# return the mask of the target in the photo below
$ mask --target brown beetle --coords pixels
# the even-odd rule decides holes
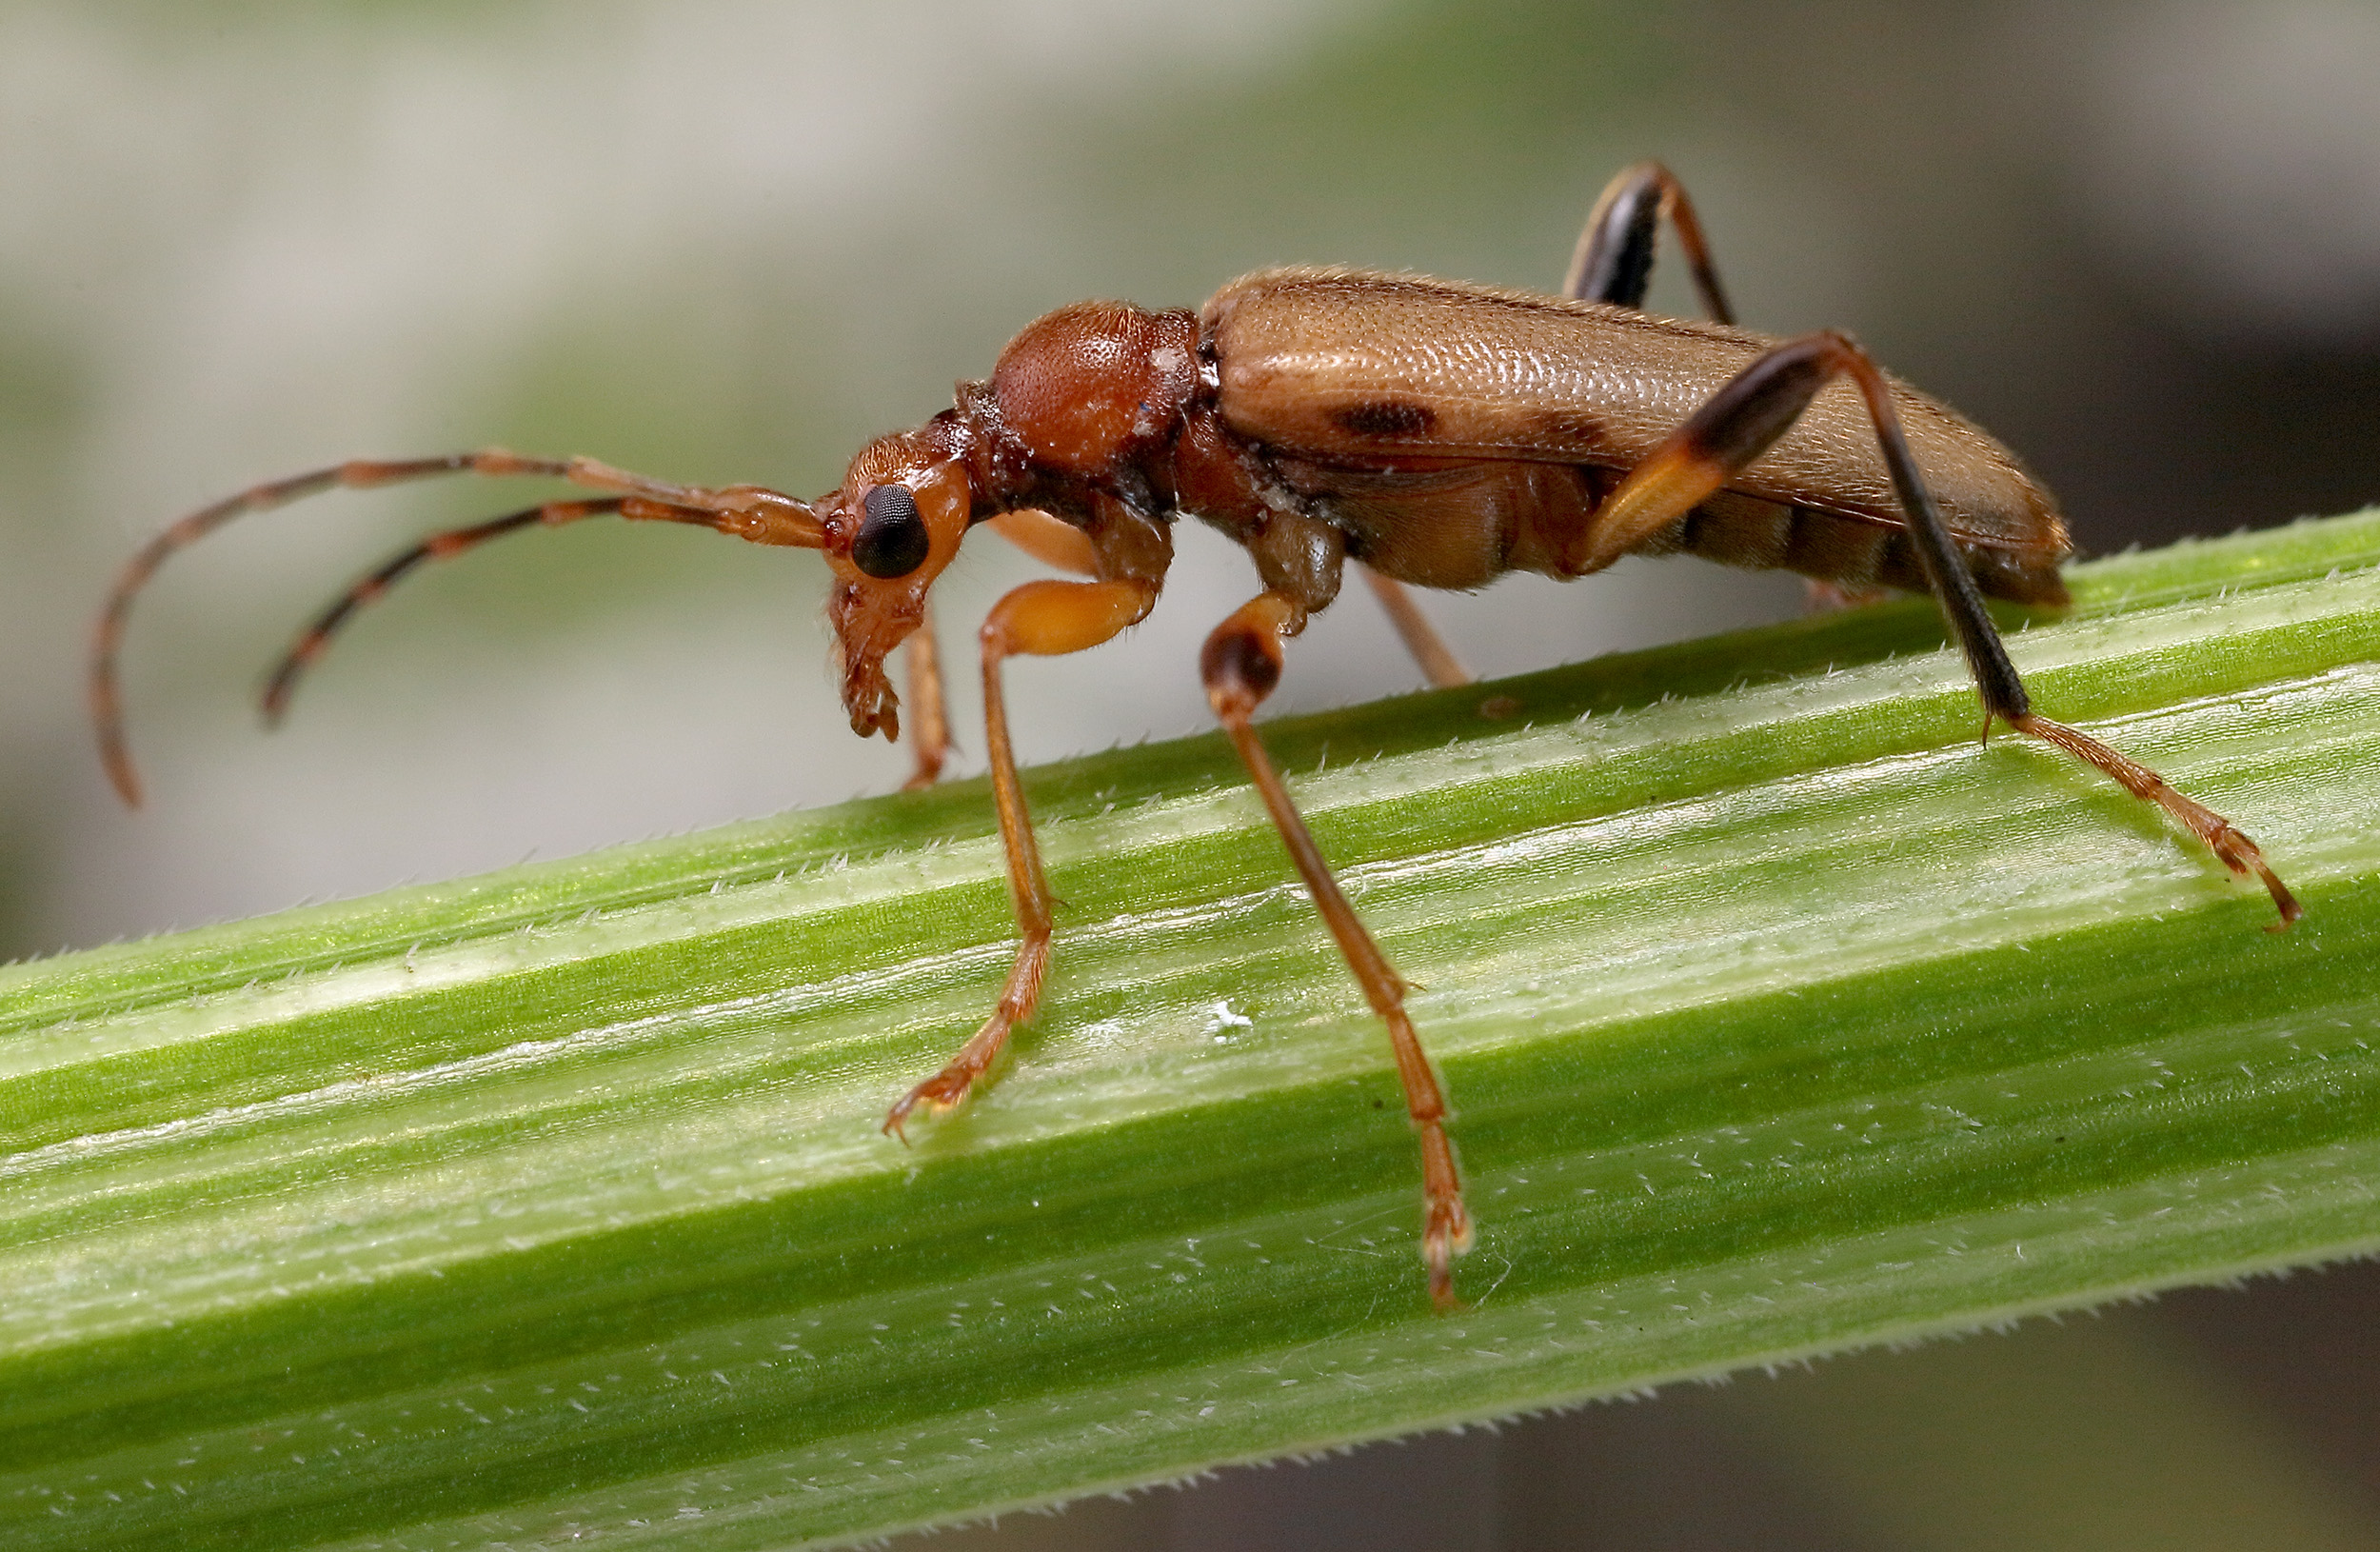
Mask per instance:
[[[914,1109],[957,1106],[1036,1005],[1049,956],[1053,904],[1015,768],[1001,682],[1007,657],[1072,653],[1105,642],[1150,612],[1172,559],[1171,521],[1191,514],[1228,533],[1253,557],[1262,589],[1209,636],[1200,665],[1211,705],[1246,765],[1323,920],[1389,1034],[1423,1156],[1428,1287],[1440,1308],[1453,1305],[1452,1261],[1472,1240],[1439,1085],[1402,1006],[1404,986],[1343,896],[1251,724],[1282,671],[1283,643],[1337,596],[1346,562],[1358,561],[1434,681],[1462,677],[1401,587],[1472,588],[1512,570],[1576,578],[1629,554],[1688,551],[1737,566],[1785,568],[1842,588],[1920,588],[1935,595],[1969,662],[1988,715],[2096,767],[2173,816],[2236,874],[2260,876],[2287,924],[2301,911],[2245,834],[2093,738],[2036,715],[1983,607],[1984,596],[2052,607],[2067,600],[2056,567],[2072,550],[2056,506],[2010,451],[1947,408],[1891,379],[1848,337],[1827,331],[1781,343],[1735,329],[1691,205],[1665,169],[1646,163],[1622,171],[1597,201],[1559,298],[1358,269],[1280,269],[1234,281],[1197,312],[1081,302],[1031,323],[1003,349],[988,382],[960,384],[953,408],[862,449],[838,488],[810,503],[758,487],[684,487],[579,459],[533,459],[494,449],[403,462],[355,462],[256,487],[182,519],[126,566],[97,627],[91,694],[106,767],[129,803],[139,793],[122,737],[114,661],[132,597],[166,556],[233,517],[319,491],[456,472],[559,477],[597,492],[431,536],[359,582],[301,636],[268,685],[268,716],[346,618],[416,566],[516,529],[605,514],[704,527],[756,543],[822,549],[834,575],[829,606],[852,729],[897,738],[900,719],[885,657],[908,641],[913,700],[923,702],[917,781],[931,781],[944,751],[926,596],[970,529],[984,524],[1076,579],[1030,581],[1001,598],[981,628],[989,765],[1022,943],[993,1014],[947,1065],[895,1104],[883,1127],[898,1135]],[[1678,233],[1712,324],[1641,311],[1662,215]]]

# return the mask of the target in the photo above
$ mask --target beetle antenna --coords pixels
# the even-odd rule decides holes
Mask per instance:
[[[112,785],[129,806],[140,806],[142,790],[124,732],[118,662],[122,640],[134,599],[169,557],[243,514],[273,509],[337,487],[362,488],[455,473],[558,478],[651,502],[697,505],[712,500],[708,493],[646,479],[582,458],[563,460],[524,456],[500,448],[486,448],[410,460],[357,460],[256,486],[185,516],[151,540],[120,570],[94,627],[89,684],[89,705],[101,760]],[[584,504],[590,509],[619,510],[621,501]],[[347,601],[348,611],[365,600]]]
[[[355,583],[316,617],[275,664],[261,694],[261,709],[268,726],[279,725],[299,679],[327,649],[332,639],[363,606],[378,602],[393,585],[427,561],[449,559],[491,539],[533,526],[558,526],[590,516],[618,512],[626,497],[547,503],[477,524],[436,532],[400,552]]]

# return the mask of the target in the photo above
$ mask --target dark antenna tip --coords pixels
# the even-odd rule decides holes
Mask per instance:
[[[111,786],[127,807],[137,810],[143,806],[143,789],[120,736],[111,736],[112,730],[102,735],[101,753],[102,762]]]

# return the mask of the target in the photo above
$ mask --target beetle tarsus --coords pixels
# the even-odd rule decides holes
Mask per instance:
[[[2137,798],[2162,807],[2212,852],[2228,869],[2240,878],[2255,876],[2268,890],[2280,919],[2266,930],[2283,932],[2303,916],[2303,907],[2269,865],[2255,842],[2220,814],[2175,789],[2155,772],[2075,728],[2029,712],[2005,719],[2019,731],[2050,745],[2110,776]]]
[[[879,1131],[894,1136],[905,1146],[911,1145],[904,1127],[913,1112],[922,1104],[929,1118],[943,1116],[964,1104],[981,1073],[962,1069],[960,1063],[956,1063],[910,1089],[889,1111]],[[1007,1030],[1000,1030],[998,1040],[1004,1043]]]

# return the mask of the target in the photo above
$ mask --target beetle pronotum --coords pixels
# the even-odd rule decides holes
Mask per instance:
[[[2007,448],[1942,405],[1890,378],[1848,337],[1829,330],[1780,342],[1735,329],[1693,208],[1669,171],[1650,162],[1621,171],[1595,206],[1559,297],[1339,268],[1266,269],[1229,284],[1197,312],[1081,302],[1032,322],[1003,348],[988,382],[960,384],[953,408],[861,449],[838,488],[811,503],[755,486],[699,488],[635,475],[585,458],[532,458],[494,449],[395,462],[352,462],[257,487],[181,519],[125,566],[97,625],[90,690],[104,763],[128,803],[139,798],[121,726],[115,659],[132,598],[166,557],[234,517],[318,492],[451,473],[559,477],[594,492],[431,535],[362,579],[301,634],[267,685],[268,717],[347,617],[422,562],[457,554],[499,534],[602,515],[700,526],[755,543],[823,550],[834,577],[829,605],[851,727],[898,738],[898,704],[883,663],[905,640],[919,731],[916,781],[931,781],[944,750],[926,594],[973,527],[985,525],[1077,580],[1027,581],[996,603],[981,629],[988,760],[1021,944],[992,1014],[946,1065],[894,1104],[883,1129],[962,1104],[1036,1005],[1050,954],[1053,903],[1012,757],[1001,676],[1010,656],[1069,654],[1107,641],[1150,612],[1172,560],[1171,521],[1187,513],[1219,527],[1249,551],[1262,588],[1209,635],[1199,665],[1211,706],[1243,761],[1323,921],[1388,1034],[1423,1158],[1423,1253],[1433,1300],[1453,1306],[1452,1263],[1472,1242],[1439,1084],[1404,1010],[1402,984],[1339,887],[1251,722],[1281,673],[1284,644],[1338,594],[1345,563],[1356,560],[1434,681],[1462,677],[1402,587],[1475,588],[1510,570],[1577,578],[1630,554],[1687,551],[1846,587],[1930,590],[1967,658],[1987,716],[2066,752],[2166,810],[2236,874],[2261,877],[2287,925],[2300,908],[2246,834],[2092,737],[2036,714],[1983,606],[1985,595],[2040,606],[2067,601],[2056,567],[2072,550],[2054,503]],[[1712,323],[1641,311],[1662,216],[1676,230]]]

